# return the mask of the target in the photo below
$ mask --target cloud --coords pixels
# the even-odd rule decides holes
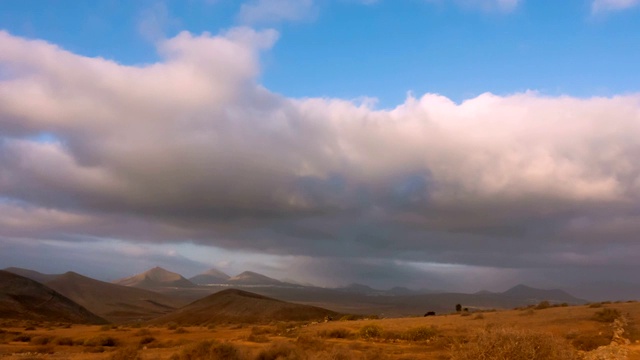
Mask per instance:
[[[157,43],[162,62],[130,67],[108,60],[80,56],[43,41],[23,39],[0,31],[0,72],[8,75],[0,81],[0,237],[28,243],[54,239],[75,243],[92,239],[116,239],[132,243],[193,243],[235,251],[304,259],[319,257],[331,263],[385,264],[447,264],[509,274],[544,268],[557,274],[572,273],[597,265],[600,272],[613,274],[622,267],[640,270],[630,248],[637,233],[640,194],[639,95],[588,98],[550,97],[531,92],[502,96],[486,93],[458,104],[436,93],[410,98],[392,110],[377,110],[365,104],[330,98],[288,98],[272,93],[256,82],[260,72],[259,55],[275,43],[277,32],[236,28],[217,35],[183,33]],[[418,280],[415,270],[405,270]]]
[[[591,5],[591,9],[593,14],[604,13],[614,11],[618,11],[628,9],[636,6],[640,4],[640,0],[593,0]]]
[[[305,19],[312,15],[314,10],[314,0],[253,0],[242,5],[238,17],[241,22],[247,24],[269,24],[284,21],[296,21]]]

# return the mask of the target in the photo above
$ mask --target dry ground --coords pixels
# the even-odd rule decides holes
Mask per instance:
[[[201,327],[178,327],[172,324],[160,327],[142,325],[118,326],[95,326],[31,323],[0,320],[0,359],[106,359],[123,360],[130,359],[173,359],[177,360],[206,358],[249,359],[278,359],[277,354],[289,356],[280,359],[447,359],[464,359],[461,351],[471,348],[487,334],[521,334],[520,341],[535,339],[545,344],[557,342],[569,350],[581,350],[575,358],[594,359],[640,359],[640,302],[593,305],[514,310],[464,314],[452,314],[428,317],[372,320],[334,321],[323,323],[276,323],[265,325],[217,325],[211,328]],[[625,323],[619,326],[624,329],[622,345],[605,348],[598,347],[610,344],[614,334],[614,323],[595,320],[595,314],[616,316],[616,309]],[[201,343],[212,340],[219,344],[232,344],[223,346]]]

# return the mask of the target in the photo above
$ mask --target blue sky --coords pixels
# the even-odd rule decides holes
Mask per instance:
[[[154,44],[161,37],[171,37],[184,30],[197,34],[204,32],[216,33],[238,25],[277,29],[281,35],[274,47],[263,55],[261,82],[271,90],[292,97],[337,97],[349,99],[364,97],[378,98],[380,107],[393,107],[403,102],[407,93],[438,93],[459,101],[487,92],[503,94],[533,90],[552,95],[564,94],[583,97],[634,92],[639,79],[636,64],[640,62],[640,49],[637,45],[640,36],[639,9],[633,1],[610,1],[612,5],[594,10],[596,3],[588,0],[556,1],[552,0],[520,1],[503,8],[488,1],[378,1],[367,4],[360,1],[272,1],[281,8],[292,7],[291,11],[267,12],[253,18],[243,17],[243,7],[260,5],[258,1],[248,2],[226,0],[210,1],[97,1],[76,3],[28,1],[6,1],[0,4],[0,25],[15,35],[47,40],[74,52],[88,56],[100,56],[126,64],[151,63],[159,60]]]
[[[22,266],[48,272],[71,270],[109,280],[160,265],[190,276],[213,266],[233,275],[245,270],[329,286],[360,282],[380,287],[405,286],[463,291],[502,290],[521,282],[546,287],[613,281],[639,271],[640,195],[640,71],[640,0],[340,0],[38,1],[0,1],[0,266]]]

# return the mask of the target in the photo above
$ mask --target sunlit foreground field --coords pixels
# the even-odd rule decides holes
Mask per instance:
[[[597,303],[584,306],[531,307],[524,309],[467,313],[463,312],[436,316],[393,319],[368,319],[352,320],[348,318],[320,323],[276,323],[260,325],[235,324],[213,325],[207,327],[183,327],[174,323],[161,326],[148,326],[144,324],[92,326],[17,322],[9,320],[0,321],[0,359],[173,359],[178,360],[197,359],[410,359],[640,359],[640,302],[620,303]]]

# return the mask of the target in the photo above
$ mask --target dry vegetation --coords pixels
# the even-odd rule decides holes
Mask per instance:
[[[445,359],[457,360],[486,359],[640,359],[640,333],[637,326],[640,322],[640,303],[600,303],[584,306],[541,306],[505,311],[476,312],[467,317],[460,314],[395,319],[341,320],[323,323],[279,322],[264,325],[218,324],[205,327],[189,327],[170,324],[149,326],[140,324],[95,326],[13,321],[0,321],[0,357],[4,359],[75,359],[150,360],[160,359],[183,360],[207,359],[254,360],[297,359],[312,360]],[[617,339],[622,345],[610,347],[611,339]],[[616,326],[624,329],[621,338]]]

